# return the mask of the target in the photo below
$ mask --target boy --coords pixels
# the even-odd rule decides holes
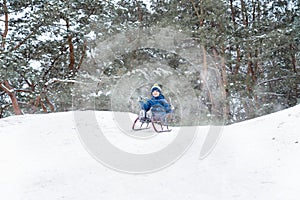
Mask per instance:
[[[148,111],[151,109],[151,112],[155,120],[161,121],[165,121],[166,119],[171,117],[171,114],[172,110],[170,105],[167,101],[162,93],[161,87],[157,84],[157,83],[153,85],[151,89],[151,98],[144,102],[142,101],[140,101],[141,105],[141,108],[147,112]]]

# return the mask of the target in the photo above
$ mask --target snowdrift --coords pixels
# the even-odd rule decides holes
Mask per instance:
[[[87,150],[80,139],[74,117],[73,112],[47,114],[43,115],[28,115],[8,117],[0,120],[0,198],[7,200],[43,200],[66,199],[70,200],[101,199],[131,200],[135,199],[152,200],[181,199],[230,200],[235,199],[246,200],[255,199],[264,200],[268,199],[277,200],[294,200],[299,199],[298,183],[300,179],[300,143],[300,105],[285,110],[243,122],[224,127],[220,138],[212,152],[204,159],[199,159],[199,155],[209,127],[198,127],[196,137],[192,144],[182,157],[171,165],[157,172],[136,175],[115,171],[98,162]],[[132,138],[120,133],[117,126],[112,123],[114,115],[110,112],[96,112],[95,114],[100,126],[104,129],[105,135],[112,144],[125,151],[142,154],[160,149],[172,142],[176,136],[176,131],[153,136],[142,140]]]

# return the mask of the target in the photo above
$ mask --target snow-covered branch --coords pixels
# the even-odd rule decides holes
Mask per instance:
[[[2,88],[5,92],[12,93],[14,92],[14,90],[12,87],[11,89],[7,88],[5,84],[3,83],[0,84],[0,88]]]
[[[259,86],[259,85],[271,82],[285,79],[290,78],[294,78],[298,77],[295,75],[293,76],[287,76],[279,77],[267,80],[259,82],[257,85]]]
[[[83,82],[78,81],[74,80],[64,79],[52,78],[54,79],[51,79],[44,84],[47,86],[51,84],[59,82],[66,83],[78,83],[83,84]]]

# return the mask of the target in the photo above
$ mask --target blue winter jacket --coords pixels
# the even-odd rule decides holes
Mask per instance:
[[[150,110],[150,108],[152,108],[152,112],[163,112],[170,113],[172,111],[170,105],[161,93],[158,97],[156,97],[152,96],[152,97],[142,104],[142,109],[144,109],[146,111]]]

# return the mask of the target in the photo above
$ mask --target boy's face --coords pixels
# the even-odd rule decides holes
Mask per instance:
[[[160,95],[159,91],[157,90],[155,90],[152,92],[152,96],[157,97]]]

